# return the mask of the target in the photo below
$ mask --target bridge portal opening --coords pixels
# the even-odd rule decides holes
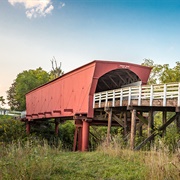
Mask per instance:
[[[95,93],[100,92],[115,89],[121,88],[130,85],[140,85],[141,83],[141,79],[133,72],[128,69],[115,69],[117,70],[113,70],[105,74],[99,78]]]

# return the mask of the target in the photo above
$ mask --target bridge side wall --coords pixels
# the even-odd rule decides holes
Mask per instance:
[[[26,96],[26,105],[27,119],[31,120],[32,119],[36,119],[56,117],[71,117],[77,114],[88,114],[88,118],[93,118],[93,96],[95,92],[98,81],[99,78],[108,72],[118,69],[128,69],[134,72],[142,81],[144,85],[147,81],[151,70],[151,68],[146,67],[129,63],[122,62],[104,61],[94,61],[70,72],[53,81],[50,82],[30,92]]]
[[[88,99],[90,88],[91,88],[92,78],[93,77],[95,64],[92,63],[87,66],[84,66],[64,75],[61,77],[36,89],[30,92],[26,96],[26,101],[27,119],[31,120],[32,119],[36,119],[56,117],[71,117],[78,113],[88,113]]]

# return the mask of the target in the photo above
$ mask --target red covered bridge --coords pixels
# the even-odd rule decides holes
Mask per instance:
[[[139,65],[123,62],[101,61],[96,60],[67,73],[56,79],[33,90],[26,94],[26,118],[27,122],[26,128],[28,133],[30,130],[30,122],[33,121],[44,120],[54,118],[56,126],[56,133],[58,130],[58,125],[60,121],[74,119],[75,121],[76,129],[74,139],[74,151],[76,148],[76,143],[78,138],[78,150],[86,151],[88,147],[89,129],[89,125],[103,125],[108,124],[108,120],[101,117],[99,121],[98,117],[102,114],[107,111],[101,107],[107,107],[107,102],[110,101],[106,99],[105,101],[98,100],[98,107],[97,107],[94,94],[110,90],[112,90],[126,87],[146,85],[151,69],[152,68]],[[130,104],[130,99],[127,104],[112,105],[112,101],[108,102],[108,106],[114,106],[121,108],[117,111],[127,111],[127,108]],[[111,124],[116,124],[117,122],[112,121]],[[106,105],[102,105],[106,100]],[[142,106],[139,103],[138,106]],[[114,112],[117,110],[113,110]]]

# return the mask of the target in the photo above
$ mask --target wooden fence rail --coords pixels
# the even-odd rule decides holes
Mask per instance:
[[[161,84],[149,85],[133,86],[117,89],[106,91],[95,93],[94,96],[93,108],[99,108],[102,106],[102,103],[105,103],[105,107],[109,106],[108,102],[111,102],[111,106],[114,107],[116,101],[120,101],[119,106],[123,106],[123,101],[127,101],[127,105],[131,105],[132,100],[137,100],[137,105],[140,106],[142,105],[142,101],[144,100],[148,100],[148,106],[152,106],[153,104],[153,100],[161,100],[162,102],[162,106],[167,106],[167,101],[170,99],[176,99],[177,103],[176,102],[176,106],[180,107],[180,83],[169,83],[167,84]],[[98,107],[97,106],[98,103]]]

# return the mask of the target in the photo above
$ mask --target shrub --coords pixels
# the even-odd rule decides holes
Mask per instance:
[[[17,120],[12,117],[6,116],[1,116],[0,119],[0,142],[3,143],[8,143],[13,141],[17,141],[19,139],[24,139],[26,136],[25,127],[24,123],[20,122],[22,121]]]

